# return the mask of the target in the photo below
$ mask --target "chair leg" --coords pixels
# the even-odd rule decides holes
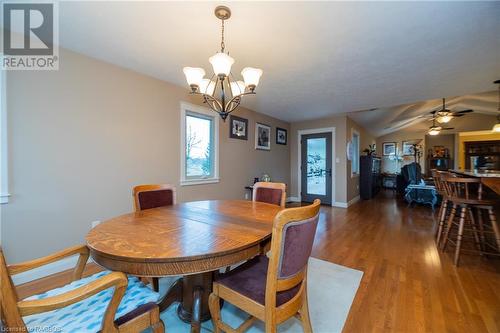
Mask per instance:
[[[209,297],[209,308],[212,319],[213,326],[214,330],[214,333],[222,333],[221,329],[220,328],[221,317],[220,310],[220,299],[216,294],[212,293],[211,293]]]
[[[494,232],[497,246],[497,250],[500,252],[500,230],[497,223],[495,214],[492,207],[491,206],[488,210],[489,218],[491,224]]]
[[[481,253],[482,250],[482,244],[480,241],[477,227],[472,209],[473,208],[469,207],[467,209],[469,216],[469,220],[473,234],[476,247]]]
[[[304,333],[312,333],[312,326],[311,324],[308,306],[307,290],[305,289],[304,288],[303,297],[303,302],[300,311],[299,310],[300,316],[300,320],[301,318]]]
[[[461,245],[463,232],[465,221],[465,217],[467,208],[464,205],[461,209],[459,224],[459,228],[457,238],[455,253],[454,262],[455,266],[459,266],[458,265],[460,255]]]
[[[441,246],[442,251],[445,251],[447,246],[448,238],[451,228],[453,224],[453,221],[455,217],[456,211],[456,204],[453,204],[448,220],[447,226],[445,230],[445,233],[443,239],[443,243]]]
[[[150,319],[152,324],[151,328],[153,333],[164,333],[165,331],[165,327],[163,322],[160,318],[159,310],[157,307],[155,310],[151,312],[150,317],[151,315]]]
[[[446,214],[448,201],[445,199],[444,198],[441,207],[441,209],[439,217],[439,223],[436,238],[436,244],[439,246],[441,239],[441,238],[443,231],[444,223],[446,218]]]
[[[159,292],[159,279],[158,277],[154,277],[152,278],[151,279],[152,288],[155,292]]]
[[[481,208],[477,208],[477,220],[479,229],[480,237],[481,244],[482,248],[486,250],[486,239],[484,231],[483,218],[483,213]]]

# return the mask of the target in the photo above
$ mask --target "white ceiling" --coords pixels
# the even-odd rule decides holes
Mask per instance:
[[[209,2],[60,2],[60,43],[64,47],[180,85],[186,85],[182,70],[182,66],[202,66],[209,72],[208,58],[219,49],[220,24],[213,14],[215,6],[221,4],[229,5],[233,15],[226,25],[226,48],[236,60],[232,73],[238,75],[243,67],[250,66],[262,68],[264,73],[256,96],[247,97],[244,104],[252,109],[289,121],[298,121],[369,108],[384,107],[449,96],[456,96],[494,90],[493,81],[500,78],[500,2],[495,2]],[[369,118],[361,113],[353,117],[363,125],[371,124]]]

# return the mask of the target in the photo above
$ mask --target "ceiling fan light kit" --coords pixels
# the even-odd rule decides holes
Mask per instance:
[[[225,53],[224,30],[224,22],[231,17],[231,12],[229,8],[225,6],[219,6],[215,8],[214,15],[221,20],[221,38],[220,51],[208,59],[212,66],[213,74],[210,79],[204,77],[206,73],[203,68],[185,67],[183,69],[188,84],[190,88],[190,94],[202,95],[203,101],[225,121],[228,115],[236,109],[241,103],[242,96],[247,95],[255,94],[255,90],[258,85],[263,72],[261,69],[250,67],[245,68],[240,72],[244,80],[235,80],[231,72],[231,68],[235,61],[228,53]],[[218,89],[220,92],[220,98],[215,96]]]

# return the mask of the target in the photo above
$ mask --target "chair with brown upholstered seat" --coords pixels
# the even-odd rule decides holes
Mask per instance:
[[[308,309],[307,292],[307,266],[313,243],[319,216],[320,200],[315,200],[313,204],[308,206],[282,210],[275,217],[273,227],[270,256],[261,255],[252,259],[226,274],[222,274],[215,278],[212,292],[209,299],[209,305],[215,332],[242,332],[250,326],[256,318],[265,322],[266,333],[274,333],[277,329],[277,325],[294,316],[300,316],[305,332],[312,332]],[[222,321],[220,310],[220,297],[251,315],[239,328],[234,329]]]
[[[264,182],[258,182],[253,185],[253,189],[252,200],[255,201],[268,203],[280,206],[284,208],[286,199],[286,185],[282,183]]]
[[[0,331],[13,332],[101,332],[105,333],[134,332],[140,332],[151,327],[154,333],[164,332],[164,326],[159,316],[159,309],[156,303],[159,298],[159,294],[146,287],[135,277],[128,278],[124,273],[103,271],[84,278],[81,276],[90,253],[86,246],[75,246],[52,255],[42,258],[19,264],[7,266],[0,247],[0,290],[1,310],[3,326]],[[11,277],[16,274],[22,273],[53,262],[68,258],[68,256],[79,255],[79,259],[72,276],[70,283],[62,287],[54,289],[20,300]]]
[[[165,184],[148,184],[144,185],[138,185],[133,188],[134,204],[135,211],[140,211],[142,210],[174,205],[176,204],[176,189],[173,185]],[[149,278],[153,288],[155,291],[159,291],[159,278],[153,277]]]
[[[134,206],[136,211],[172,205],[176,204],[176,190],[174,186],[167,184],[155,184],[149,185],[138,185],[133,188]]]

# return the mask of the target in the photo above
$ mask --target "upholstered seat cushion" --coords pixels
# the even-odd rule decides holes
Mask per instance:
[[[34,332],[59,332],[74,333],[97,332],[101,330],[102,320],[107,307],[115,290],[111,288],[100,292],[93,296],[79,302],[57,310],[34,315],[26,316],[23,318],[29,331]],[[129,277],[127,289],[118,309],[115,318],[120,322],[124,321],[122,316],[126,316],[133,311],[137,312],[139,307],[144,306],[138,311],[148,310],[151,306],[151,302],[157,303],[159,295],[134,277]],[[78,280],[59,288],[40,294],[29,297],[27,300],[42,299],[60,294],[75,289],[110,273],[109,271],[103,271],[82,279]]]
[[[262,255],[254,258],[239,266],[235,269],[227,273],[218,276],[215,281],[263,305],[265,304],[265,297],[267,274],[269,260],[266,256]],[[296,295],[300,288],[300,284],[291,289],[277,293],[276,305],[279,306],[290,300]]]
[[[148,209],[173,205],[174,198],[172,189],[164,189],[162,190],[156,190],[140,192],[138,194],[138,199],[141,211],[142,210]]]
[[[268,203],[280,206],[281,204],[282,190],[280,189],[261,187],[259,187],[255,189],[256,193],[255,196],[255,200],[261,202]]]

